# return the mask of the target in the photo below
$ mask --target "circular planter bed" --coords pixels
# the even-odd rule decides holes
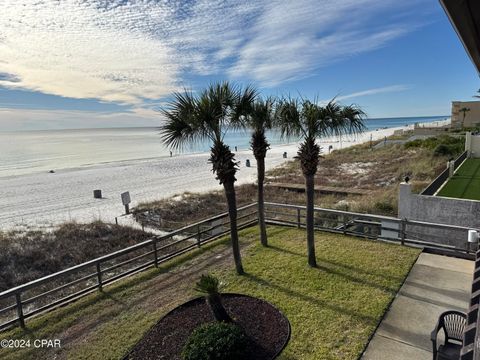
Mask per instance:
[[[239,294],[222,294],[222,302],[225,308],[236,324],[244,330],[248,338],[248,345],[246,351],[246,359],[257,360],[271,360],[276,358],[288,343],[290,336],[290,324],[288,320],[279,310],[269,303],[261,299]],[[204,298],[200,297],[187,302],[174,309],[164,316],[134,347],[124,358],[131,360],[135,359],[150,360],[158,359],[167,360],[181,360],[181,352],[188,338],[195,328],[203,324],[215,321]]]

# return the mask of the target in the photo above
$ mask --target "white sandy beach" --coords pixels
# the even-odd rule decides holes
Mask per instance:
[[[131,208],[140,202],[164,198],[187,191],[192,192],[199,192],[222,189],[214,177],[207,162],[210,154],[204,153],[145,160],[131,160],[75,169],[58,170],[54,173],[41,173],[0,178],[0,225],[3,230],[47,227],[67,221],[87,222],[98,219],[109,222],[114,222],[116,217],[125,212],[120,197],[121,192],[129,191],[132,199]],[[327,139],[320,141],[325,153],[328,149],[331,144],[334,150],[365,142],[371,139],[376,140],[392,135],[396,129],[412,129],[411,125],[398,128],[381,129],[364,133],[354,138],[343,138],[341,142]],[[241,163],[240,170],[237,174],[238,184],[254,182],[256,177],[256,164],[250,150],[237,152],[236,157]],[[267,155],[266,168],[270,169],[292,159],[296,152],[297,144],[274,145]],[[104,199],[93,199],[93,189],[101,189]],[[247,168],[244,163],[249,158],[252,167]],[[288,155],[287,161],[282,156],[285,151]]]

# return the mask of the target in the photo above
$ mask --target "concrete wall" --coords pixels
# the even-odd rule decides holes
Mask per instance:
[[[480,101],[471,101],[467,102],[453,101],[452,105],[451,124],[452,128],[473,127],[480,125]],[[465,119],[463,119],[463,113],[459,110],[463,108],[468,108],[471,110],[466,113]]]
[[[465,146],[465,150],[468,151],[468,155],[469,157],[480,158],[480,135],[472,135],[472,133],[468,132],[466,133]]]
[[[411,193],[411,184],[402,183],[400,186],[398,208],[398,217],[402,219],[421,221],[443,224],[462,226],[474,229],[480,229],[480,201],[457,199],[435,196],[428,196],[415,194]],[[427,229],[423,227],[415,226],[409,226],[407,229],[407,234],[428,241],[465,248],[467,245],[467,230],[449,230]]]

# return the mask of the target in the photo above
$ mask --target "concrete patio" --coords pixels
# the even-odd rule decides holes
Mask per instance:
[[[432,345],[430,339],[430,334],[442,312],[452,309],[466,312],[469,300],[474,266],[473,261],[422,253],[415,264],[363,355],[362,359],[367,360],[432,360]]]

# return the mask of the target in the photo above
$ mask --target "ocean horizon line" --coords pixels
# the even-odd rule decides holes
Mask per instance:
[[[134,125],[130,126],[92,127],[76,127],[68,128],[70,127],[58,128],[32,129],[3,130],[0,129],[0,133],[17,133],[38,132],[61,131],[70,131],[93,130],[113,130],[117,129],[121,130],[130,129],[151,129],[160,128],[161,124],[154,126],[136,126]],[[367,117],[364,121],[383,121],[409,119],[443,119],[441,120],[449,119],[452,115],[429,115],[427,116],[410,116],[388,117],[373,117],[371,118]]]

